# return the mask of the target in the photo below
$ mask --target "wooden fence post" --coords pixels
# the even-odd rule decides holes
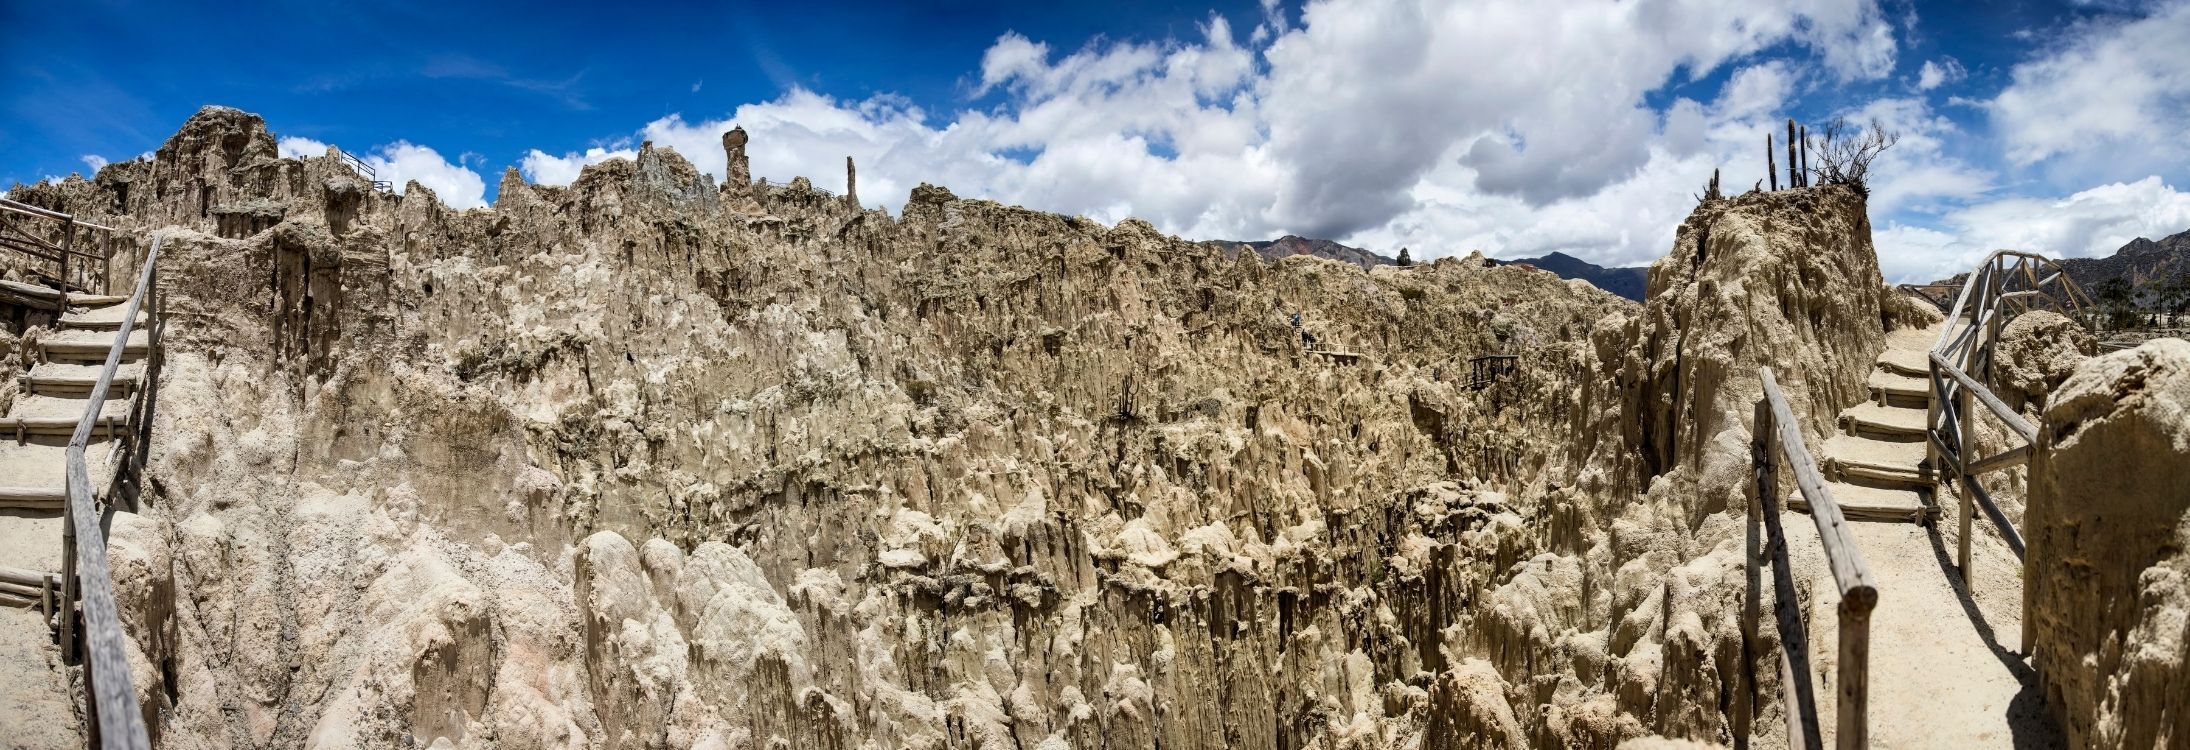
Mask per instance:
[[[60,645],[64,664],[78,664],[75,632],[76,603],[79,596],[79,584],[76,573],[76,541],[73,526],[65,518],[62,524],[62,551],[61,594],[59,602],[59,618],[61,634]]]
[[[1867,710],[1868,682],[1867,670],[1870,616],[1876,602],[1876,589],[1864,587],[1850,592],[1840,603],[1839,673],[1836,745],[1844,750],[1868,748]]]
[[[1974,432],[1973,391],[1966,384],[1961,390],[1958,408],[1963,411],[1961,424],[1966,445],[1960,452],[1957,474],[1960,478],[1961,511],[1960,534],[1957,551],[1957,558],[1965,588],[1973,586],[1973,572],[1971,568],[1971,546],[1972,520],[1975,510],[1969,471],[1977,440]],[[1970,324],[1974,327],[1983,326],[1983,330],[1973,330],[1970,345],[1969,365],[1963,372],[1974,379],[1984,376],[1988,381],[1993,366],[1992,345],[1998,338],[2005,306],[2002,302],[2001,264],[1997,260],[1978,283],[1984,286],[1988,307],[1997,308],[1989,318],[1981,314],[1986,308],[1980,308]]]
[[[1761,580],[1760,568],[1763,558],[1762,526],[1766,495],[1776,487],[1769,451],[1771,415],[1766,400],[1760,397],[1756,405],[1752,425],[1752,465],[1754,480],[1748,499],[1745,569],[1747,592],[1742,613],[1741,630],[1743,636],[1741,677],[1743,690],[1735,696],[1735,712],[1731,728],[1735,750],[1747,750],[1754,731],[1754,720],[1759,692],[1756,682],[1756,661],[1760,612]]]
[[[62,294],[62,305],[64,309],[68,306],[67,297],[69,281],[69,267],[70,256],[73,252],[73,238],[75,234],[74,219],[70,218],[64,225],[60,256],[60,276],[59,283]]]

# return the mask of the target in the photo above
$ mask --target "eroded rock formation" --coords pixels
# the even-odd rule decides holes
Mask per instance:
[[[2048,407],[2031,473],[2028,514],[2029,546],[2025,576],[2026,635],[2050,704],[2061,712],[2070,740],[2081,747],[2180,747],[2190,737],[2190,545],[2190,464],[2181,459],[2190,453],[2190,342],[2165,338],[2087,361],[2070,375]]]
[[[738,130],[724,136],[732,173],[721,187],[667,148],[590,166],[570,187],[533,186],[507,174],[494,207],[455,213],[414,182],[399,197],[367,190],[334,158],[280,159],[255,116],[208,108],[147,161],[110,165],[97,179],[24,189],[31,200],[164,231],[169,324],[145,506],[115,522],[114,547],[145,700],[165,747],[971,747],[1605,747],[1649,733],[1730,742],[1747,430],[1757,365],[1772,365],[1818,431],[1855,398],[1887,325],[1919,315],[1882,292],[1860,196],[1835,187],[1707,202],[1652,273],[1653,300],[1643,308],[1542,271],[1449,259],[1408,269],[1224,255],[1130,220],[1112,227],[918,188],[898,218],[793,185],[753,185]],[[280,221],[223,237],[215,209],[227,205]],[[1518,354],[1514,373],[1471,384],[1471,357]]]

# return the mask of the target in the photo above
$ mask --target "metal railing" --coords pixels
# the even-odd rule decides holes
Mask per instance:
[[[2033,253],[2004,250],[1991,253],[1964,281],[1947,314],[1947,320],[1927,358],[1929,392],[1926,427],[1927,462],[1945,481],[1960,484],[1960,534],[1956,558],[1966,585],[1971,579],[1971,533],[1975,509],[1981,507],[2001,532],[2006,543],[2020,558],[2025,550],[2019,531],[1976,479],[1979,475],[2020,465],[2029,460],[2036,440],[2036,428],[2002,401],[1983,383],[1994,375],[1996,343],[2009,318],[2039,307],[2052,307],[2089,327],[2093,303],[2055,260]],[[1976,415],[1979,402],[2022,441],[2020,445],[1986,457],[1977,456]]]
[[[1756,700],[1756,664],[1762,588],[1760,565],[1770,564],[1774,581],[1774,617],[1780,637],[1779,664],[1790,747],[1823,748],[1808,641],[1789,558],[1778,493],[1777,460],[1783,457],[1801,496],[1809,504],[1824,553],[1840,595],[1835,735],[1837,748],[1864,748],[1868,742],[1868,652],[1871,615],[1880,596],[1845,518],[1806,447],[1801,430],[1769,367],[1758,368],[1764,394],[1755,405],[1752,451],[1754,478],[1748,510],[1746,567],[1747,587],[1742,621],[1744,673],[1748,686],[1747,700],[1737,700],[1734,731],[1737,747],[1745,747],[1753,729]]]
[[[108,565],[102,520],[103,510],[96,504],[84,451],[100,421],[103,408],[137,318],[151,296],[157,309],[157,259],[165,237],[154,238],[100,373],[89,394],[85,413],[78,423],[66,449],[66,520],[63,525],[62,644],[64,655],[73,656],[77,639],[75,615],[80,606],[83,622],[82,643],[86,665],[85,715],[94,746],[138,750],[150,747],[129,669],[126,647]],[[132,390],[132,426],[141,424],[153,373],[151,359],[157,346],[158,326],[148,336],[146,367]]]
[[[76,283],[70,276],[72,257],[100,263],[100,287],[102,291],[111,291],[111,259],[116,245],[115,228],[79,219],[72,215],[0,197],[0,247],[57,264],[57,279],[65,298],[67,287]],[[62,221],[60,242],[56,243],[20,225],[8,213]],[[94,241],[100,252],[92,253],[77,248],[78,228],[100,233]],[[87,266],[77,266],[79,273],[88,272]],[[78,288],[90,288],[81,283]]]
[[[391,181],[377,179],[377,170],[369,164],[358,157],[338,147],[330,147],[338,159],[347,164],[366,178],[370,185],[377,191],[385,193],[392,192],[393,186]]]

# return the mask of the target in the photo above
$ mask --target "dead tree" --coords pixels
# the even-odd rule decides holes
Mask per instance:
[[[1880,155],[1898,142],[1899,133],[1885,129],[1875,118],[1867,129],[1849,127],[1843,119],[1837,118],[1822,129],[1819,144],[1820,159],[1815,171],[1821,183],[1827,185],[1847,185],[1867,196],[1866,180],[1869,166]]]

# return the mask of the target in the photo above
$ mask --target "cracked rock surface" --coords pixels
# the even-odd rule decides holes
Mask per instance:
[[[917,188],[898,217],[792,185],[720,185],[666,148],[592,165],[569,187],[527,185],[511,171],[493,208],[452,212],[416,183],[399,196],[367,190],[335,158],[282,159],[256,116],[208,107],[148,160],[110,165],[95,178],[21,189],[21,199],[165,232],[166,337],[144,506],[117,519],[112,544],[145,706],[163,747],[996,748],[1155,747],[1606,747],[1650,735],[1731,744],[1734,708],[1749,419],[1759,365],[1772,365],[1815,437],[1855,401],[1890,327],[1929,324],[1882,285],[1861,196],[1837,187],[1740,196],[1699,206],[1638,305],[1544,272],[1455,257],[1409,269],[1217,253],[1130,219],[1114,227]],[[1517,354],[1512,372],[1485,376],[1471,358]],[[1782,723],[1767,705],[1753,730],[1767,741]]]

